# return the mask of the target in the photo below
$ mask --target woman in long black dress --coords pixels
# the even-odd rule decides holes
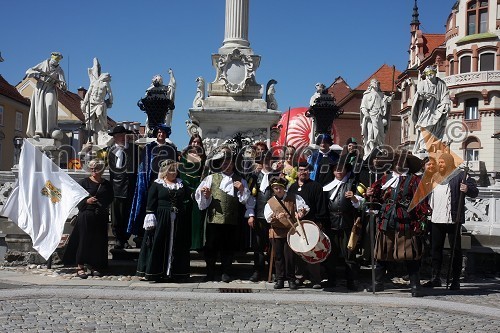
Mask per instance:
[[[111,183],[102,177],[105,166],[104,161],[96,159],[90,161],[88,165],[91,175],[80,182],[81,186],[88,191],[90,195],[81,201],[78,205],[79,211],[76,224],[70,239],[78,242],[76,253],[76,262],[78,266],[77,276],[84,279],[88,276],[86,272],[85,264],[89,269],[91,275],[96,276],[102,275],[99,271],[107,267],[108,261],[108,232],[109,212],[108,207],[113,199],[113,189]]]
[[[157,282],[168,281],[183,281],[189,277],[190,257],[190,230],[189,219],[186,219],[185,203],[190,198],[190,192],[188,188],[178,176],[177,163],[172,160],[165,160],[161,165],[158,179],[154,181],[149,190],[144,227],[145,231],[138,262],[137,275],[145,278],[145,280]]]

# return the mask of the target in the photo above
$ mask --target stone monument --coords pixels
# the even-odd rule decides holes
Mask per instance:
[[[199,133],[204,140],[204,146],[208,153],[214,148],[226,140],[234,138],[238,132],[245,138],[249,138],[253,141],[265,141],[270,145],[271,127],[279,121],[281,113],[280,111],[268,108],[267,102],[263,97],[263,86],[256,81],[256,72],[260,64],[260,56],[256,55],[251,48],[248,39],[249,13],[249,0],[226,0],[225,11],[225,35],[222,47],[219,48],[218,53],[212,55],[212,64],[216,72],[215,80],[208,84],[207,97],[200,96],[196,98],[189,112],[190,119],[186,122],[189,134]],[[277,105],[275,99],[273,104]]]

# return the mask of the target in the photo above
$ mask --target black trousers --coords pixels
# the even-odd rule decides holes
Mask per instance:
[[[265,269],[265,264],[267,257],[266,251],[269,246],[269,225],[265,219],[256,218],[254,221],[254,229],[253,227],[252,232],[254,259],[254,272],[264,273]]]
[[[113,234],[118,242],[122,244],[128,242],[130,235],[127,231],[129,216],[131,210],[132,200],[128,198],[114,197],[111,207],[111,222],[112,230]]]
[[[239,226],[233,225],[208,223],[206,227],[206,246],[205,244],[204,254],[207,267],[207,275],[212,276],[215,272],[215,267],[218,255],[220,252],[220,258],[222,273],[230,275],[234,253],[238,245]]]
[[[295,280],[295,257],[294,253],[289,246],[286,238],[274,238],[271,240],[273,249],[274,249],[275,261],[276,279],[284,281],[284,280],[293,281]]]
[[[446,235],[448,235],[450,250],[453,249],[455,240],[456,224],[440,223],[431,223],[431,246],[432,268],[432,278],[439,278],[441,274],[444,244]],[[458,234],[452,266],[452,278],[458,280],[460,277],[462,266],[461,235]]]
[[[355,251],[348,251],[347,246],[351,231],[351,229],[338,230],[326,229],[325,232],[330,239],[332,248],[329,256],[323,263],[327,276],[328,280],[332,282],[336,280],[336,265],[340,258],[342,259],[345,269],[345,276],[347,281],[352,281],[357,279],[359,270],[359,265],[356,261],[356,255]]]

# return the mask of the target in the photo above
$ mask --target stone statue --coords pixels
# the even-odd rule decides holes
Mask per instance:
[[[275,86],[278,82],[276,80],[272,79],[267,83],[266,96],[266,98],[267,108],[273,110],[278,110],[278,106],[277,102],[275,98]]]
[[[168,91],[168,97],[171,101],[173,105],[174,104],[175,98],[176,82],[173,71],[170,67],[168,73],[170,77],[169,82],[167,87]],[[173,109],[171,109],[167,114],[165,120],[165,124],[166,124],[170,127],[172,126],[173,114]]]
[[[96,144],[105,144],[104,140],[107,142],[105,139],[99,140],[99,138],[107,135],[108,128],[107,115],[107,109],[112,107],[113,101],[113,97],[110,84],[111,80],[111,77],[109,73],[101,73],[101,67],[97,58],[94,58],[93,67],[88,69],[90,84],[89,88],[84,98],[81,103],[81,109],[85,116],[85,120],[88,128],[93,133],[89,138],[89,142],[92,141]]]
[[[193,108],[198,108],[203,107],[203,102],[205,98],[205,83],[204,79],[201,76],[196,79],[197,84],[197,88],[195,97],[193,101]]]
[[[436,76],[437,71],[435,66],[429,66],[424,70],[425,80],[418,82],[411,113],[415,127],[419,129],[415,142],[413,150],[414,154],[424,153],[427,151],[426,140],[442,140],[444,136],[448,113],[450,110],[450,102],[449,91],[445,82]],[[434,138],[426,136],[421,132],[424,128],[428,134],[432,134]],[[432,145],[432,142],[427,142],[428,146]]]
[[[314,106],[316,103],[316,99],[320,97],[323,93],[324,95],[324,90],[326,89],[325,85],[322,83],[318,83],[315,85],[316,91],[312,96],[311,96],[309,104],[310,106]]]
[[[59,65],[59,61],[63,58],[62,54],[58,52],[52,52],[51,57],[26,71],[27,77],[32,77],[37,80],[37,84],[32,96],[27,129],[27,136],[35,138],[52,138],[52,134],[54,130],[58,129],[57,119],[58,111],[58,94],[57,89],[58,87],[64,91],[66,90],[66,83],[63,70]]]
[[[158,74],[153,76],[151,85],[146,90],[145,97],[138,101],[138,105],[140,109],[146,112],[147,116],[146,121],[145,132],[149,137],[153,137],[153,129],[160,124],[166,124],[167,126],[171,126],[172,118],[172,113],[175,106],[171,98],[175,98],[175,88],[176,84],[173,75],[173,71],[169,68],[170,79],[169,86],[163,85],[163,77]]]
[[[391,102],[394,94],[387,96],[380,90],[380,82],[375,78],[371,80],[366,92],[364,92],[360,108],[361,114],[361,133],[363,138],[364,152],[364,157],[369,156],[373,149],[384,144],[385,136],[387,127],[388,107]]]

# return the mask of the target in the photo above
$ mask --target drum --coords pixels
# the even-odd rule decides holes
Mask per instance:
[[[293,228],[288,232],[287,239],[290,248],[305,261],[312,264],[319,263],[325,260],[331,252],[331,242],[327,235],[325,235],[313,221],[304,220],[299,222],[301,226],[296,226],[295,231]]]

